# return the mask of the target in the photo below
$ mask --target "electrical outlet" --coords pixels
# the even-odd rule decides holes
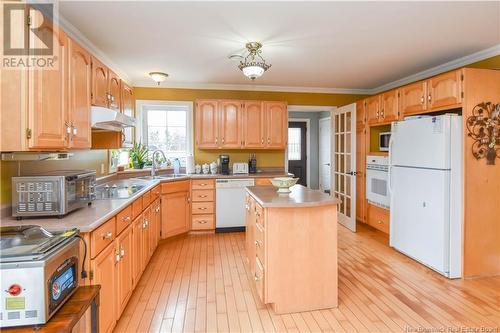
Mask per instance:
[[[101,171],[99,172],[102,174],[106,173],[105,172],[105,167],[104,163],[101,163],[100,168]]]

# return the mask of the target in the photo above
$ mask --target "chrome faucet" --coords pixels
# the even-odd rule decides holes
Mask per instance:
[[[156,160],[156,156],[159,152],[166,161],[165,153],[164,155],[163,151],[158,149],[159,150],[155,150],[152,155],[152,161],[151,176],[154,177],[156,176],[157,169]]]

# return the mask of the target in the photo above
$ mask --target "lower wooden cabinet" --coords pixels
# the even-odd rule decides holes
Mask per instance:
[[[148,206],[143,213],[143,220],[141,236],[141,243],[142,247],[141,250],[142,254],[141,271],[143,271],[147,265],[151,256],[150,248],[151,236],[151,231],[150,233],[151,225],[151,206]]]
[[[117,302],[116,307],[116,318],[119,318],[123,311],[131,295],[133,288],[133,228],[131,224],[116,238],[116,259],[118,259],[116,273],[117,292],[115,297]]]
[[[134,289],[137,284],[139,280],[143,270],[142,242],[143,217],[142,213],[136,217],[132,224],[133,253],[132,265],[133,265],[132,269],[133,285]]]
[[[115,315],[117,311],[115,310],[116,304],[116,298],[117,276],[116,272],[117,266],[117,262],[115,254],[115,244],[111,243],[91,261],[91,282],[95,285],[101,285],[100,295],[99,318],[99,331],[104,333],[111,332],[115,325],[117,316]]]
[[[367,211],[367,223],[373,227],[385,233],[389,233],[390,214],[388,209],[385,209],[374,205],[368,204]]]
[[[191,196],[192,200],[191,209],[191,230],[196,231],[215,230],[215,199],[216,195],[215,190],[215,179],[206,179],[204,180],[193,180],[191,184]]]
[[[190,181],[180,181],[178,182],[162,184],[161,209],[161,238],[163,239],[180,234],[184,233],[189,231],[191,226],[190,213]]]

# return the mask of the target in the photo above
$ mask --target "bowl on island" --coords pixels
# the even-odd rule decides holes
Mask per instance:
[[[290,187],[296,184],[299,179],[300,178],[284,177],[278,177],[271,179],[271,182],[274,187],[278,188],[277,192],[280,193],[289,193],[291,192]]]

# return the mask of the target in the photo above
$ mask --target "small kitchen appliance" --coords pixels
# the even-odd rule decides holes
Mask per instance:
[[[255,178],[243,178],[239,179],[235,178],[223,178],[216,180],[216,232],[233,231],[241,231],[245,230],[246,223],[245,219],[246,215],[241,213],[246,211],[245,203],[246,187],[255,185]]]
[[[2,278],[0,280],[1,294],[0,317],[0,327],[7,327],[29,325],[40,325],[46,323],[76,290],[78,286],[80,261],[79,252],[78,229],[73,229],[63,232],[51,233],[37,225],[28,225],[24,226],[14,226],[0,227],[0,269]]]
[[[257,173],[257,162],[256,155],[254,154],[252,154],[249,159],[249,164],[248,162],[249,168],[249,172],[250,174],[254,174]]]
[[[379,150],[382,151],[389,151],[389,145],[391,134],[391,132],[381,132],[383,133],[379,133]]]
[[[12,177],[12,216],[16,217],[20,219],[24,217],[57,216],[62,216],[76,209],[89,205],[95,199],[95,195],[94,191],[95,187],[96,173],[94,170],[74,170],[72,171],[53,171],[35,175],[27,176]]]
[[[220,155],[219,157],[221,168],[220,172],[221,172],[222,175],[229,175],[229,162],[230,160],[229,155]]]
[[[232,168],[232,173],[235,174],[248,174],[249,172],[249,165],[246,163],[233,163]]]

